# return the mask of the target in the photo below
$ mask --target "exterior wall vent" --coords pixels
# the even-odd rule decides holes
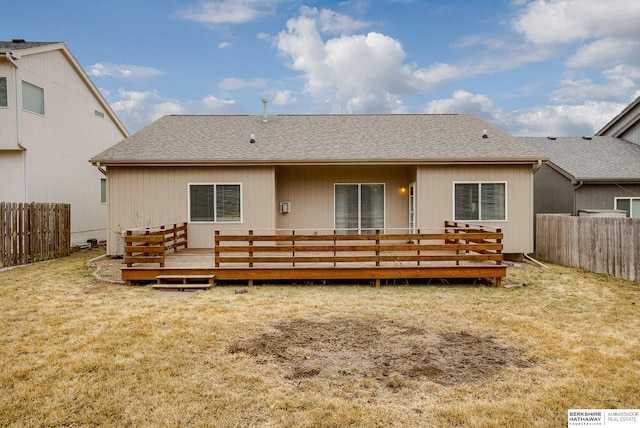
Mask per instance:
[[[290,212],[291,208],[290,202],[280,202],[280,213],[281,213],[285,214]]]

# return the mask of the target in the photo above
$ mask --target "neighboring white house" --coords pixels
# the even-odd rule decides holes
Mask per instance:
[[[0,202],[51,202],[71,204],[71,245],[83,243],[88,239],[106,239],[106,179],[87,159],[128,136],[128,132],[64,43],[58,42],[28,42],[15,39],[9,42],[0,40]]]

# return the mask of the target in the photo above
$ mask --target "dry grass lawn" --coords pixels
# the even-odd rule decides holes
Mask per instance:
[[[640,284],[553,265],[549,271],[527,265],[509,268],[508,289],[465,285],[395,286],[259,286],[237,295],[233,286],[192,293],[158,293],[147,287],[132,287],[97,281],[85,262],[101,253],[91,250],[59,260],[0,272],[0,425],[7,426],[409,426],[539,427],[566,426],[568,408],[640,408]]]

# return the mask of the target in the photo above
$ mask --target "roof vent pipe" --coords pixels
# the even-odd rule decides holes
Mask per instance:
[[[269,122],[268,121],[267,116],[267,106],[268,100],[265,98],[262,99],[263,107],[263,118],[262,122],[265,123]]]

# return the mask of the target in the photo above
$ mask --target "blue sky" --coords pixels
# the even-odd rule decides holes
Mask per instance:
[[[3,16],[1,40],[64,41],[132,134],[165,114],[262,114],[261,98],[269,99],[269,114],[384,113],[475,113],[514,135],[592,135],[640,94],[640,2],[636,0],[471,0],[467,1],[391,0],[306,1],[290,0],[110,0],[96,3],[76,0],[16,1],[0,0]]]

